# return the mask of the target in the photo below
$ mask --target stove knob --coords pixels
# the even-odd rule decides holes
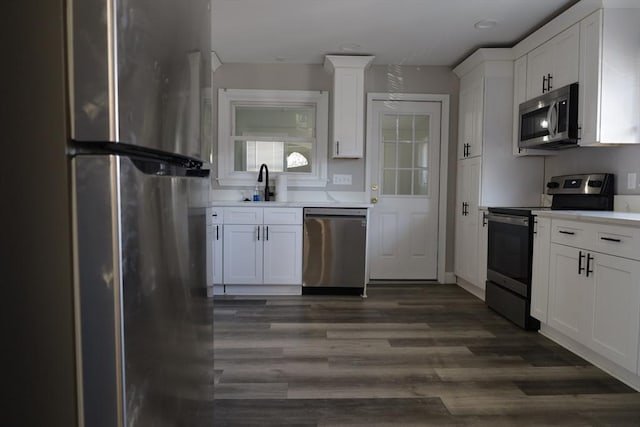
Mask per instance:
[[[589,186],[587,187],[593,187],[598,188],[602,187],[603,182],[600,180],[589,180],[587,185]]]
[[[552,189],[558,188],[560,183],[552,181],[546,184],[547,188]]]

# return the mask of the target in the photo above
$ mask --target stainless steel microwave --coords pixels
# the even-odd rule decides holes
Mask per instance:
[[[546,93],[541,96],[520,104],[519,109],[519,148],[557,149],[575,147],[578,142],[578,82]]]

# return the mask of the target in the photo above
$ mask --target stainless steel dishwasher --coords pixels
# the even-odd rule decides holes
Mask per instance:
[[[366,280],[365,273],[366,257],[367,209],[349,208],[304,208],[303,277],[302,294],[363,294]]]

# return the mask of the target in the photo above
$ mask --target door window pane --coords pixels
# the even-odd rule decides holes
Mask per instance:
[[[383,166],[386,170],[386,168],[396,168],[396,143],[383,143]]]
[[[414,145],[414,167],[420,168],[424,168],[428,167],[428,143],[415,142]]]
[[[402,142],[398,144],[398,163],[397,168],[411,168],[413,164],[413,144],[411,143]]]
[[[429,133],[429,116],[423,115],[416,115],[415,118],[415,141],[427,141]]]
[[[384,170],[383,173],[382,194],[387,195],[395,195],[396,193],[395,185],[396,179],[396,170]]]
[[[383,115],[382,120],[382,128],[383,140],[381,150],[380,168],[382,175],[382,195],[407,195],[428,196],[428,176],[429,148],[428,137],[430,116],[424,115],[398,114],[400,115]]]
[[[382,126],[381,130],[382,134],[382,141],[395,141],[397,138],[397,115],[388,115],[384,114],[382,118]]]
[[[419,195],[424,195],[424,196],[428,195],[428,169],[420,169],[418,170],[414,170],[413,183],[413,190],[414,194]]]
[[[413,115],[400,115],[398,122],[398,140],[403,141],[413,141]]]
[[[397,170],[397,195],[412,195],[412,170]]]

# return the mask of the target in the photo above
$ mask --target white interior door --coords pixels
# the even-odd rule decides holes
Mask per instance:
[[[441,102],[415,101],[373,101],[372,106],[372,136],[370,157],[371,161],[371,190],[372,200],[378,200],[371,211],[369,259],[370,279],[425,280],[437,280],[438,252],[439,171],[441,136]]]

